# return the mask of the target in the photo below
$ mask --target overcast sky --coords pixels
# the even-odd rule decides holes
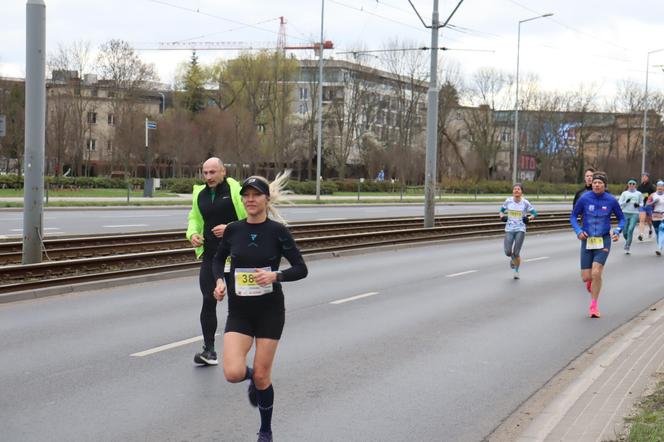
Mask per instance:
[[[450,51],[441,53],[442,61],[453,60],[467,77],[480,67],[491,66],[511,73],[515,73],[518,21],[546,13],[554,13],[554,17],[535,20],[521,24],[521,74],[537,74],[544,89],[565,91],[577,89],[580,84],[594,83],[604,95],[610,94],[620,80],[630,79],[644,86],[647,53],[664,47],[664,0],[465,0],[450,22],[455,28],[441,31],[440,45],[456,49],[490,50],[495,52]],[[320,31],[321,1],[313,0],[45,0],[47,20],[47,52],[53,52],[60,45],[67,46],[78,40],[88,40],[94,47],[115,37],[128,41],[137,48],[160,42],[198,39],[204,41],[276,42],[279,29],[279,16],[286,17],[288,44],[306,44],[318,38]],[[407,0],[325,0],[325,38],[333,41],[336,48],[332,56],[343,58],[337,53],[362,46],[367,49],[381,49],[393,38],[429,46],[431,33],[424,28]],[[0,76],[25,77],[25,0],[0,0]],[[173,81],[176,64],[191,57],[187,51],[140,51],[143,60],[155,63],[162,81],[169,84]],[[660,91],[664,88],[664,74],[658,65],[664,65],[664,51],[651,54],[650,89]],[[411,0],[426,22],[430,22],[433,0]],[[203,63],[234,55],[230,52],[200,52],[200,58]],[[440,0],[440,16],[445,20],[459,0]],[[298,51],[298,56],[313,55],[311,51]]]

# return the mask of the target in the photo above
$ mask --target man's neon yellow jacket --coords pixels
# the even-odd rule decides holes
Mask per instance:
[[[195,234],[203,236],[204,222],[203,218],[198,206],[198,197],[200,193],[207,185],[193,185],[192,207],[188,215],[188,226],[186,234],[187,240],[191,241],[191,237]],[[247,217],[246,211],[242,202],[240,193],[241,189],[240,183],[232,178],[226,176],[225,180],[229,183],[231,197],[238,221]],[[195,248],[196,258],[200,258],[204,251],[204,245]]]

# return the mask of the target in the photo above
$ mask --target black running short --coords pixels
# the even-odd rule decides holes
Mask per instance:
[[[225,332],[235,332],[257,338],[263,338],[279,340],[282,333],[285,321],[285,311],[281,310],[266,310],[256,313],[234,312],[229,312],[226,323]]]

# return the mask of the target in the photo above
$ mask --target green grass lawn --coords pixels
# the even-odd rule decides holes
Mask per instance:
[[[48,193],[49,197],[122,197],[127,197],[127,189],[81,189],[79,190],[49,190]],[[0,197],[23,197],[23,189],[0,189]],[[176,194],[160,190],[156,190],[153,195],[155,197],[170,197],[177,196]],[[138,191],[132,191],[130,195],[132,197],[143,197],[143,190]]]
[[[658,384],[656,391],[641,402],[638,414],[634,417],[628,419],[630,426],[630,431],[627,440],[631,442],[643,442],[664,441],[664,380]]]

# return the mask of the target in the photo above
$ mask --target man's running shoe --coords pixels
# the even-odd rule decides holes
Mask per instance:
[[[273,442],[272,432],[259,432],[258,434],[258,438],[257,442]]]
[[[659,249],[658,248],[655,252],[657,256],[661,256],[662,254],[661,250]]]
[[[592,318],[600,318],[600,313],[596,304],[595,305],[591,305],[589,311],[589,316]]]
[[[586,288],[589,293],[592,293],[592,280],[589,280],[585,282]]]
[[[254,385],[253,379],[250,379],[250,383],[249,384],[247,393],[250,404],[254,407],[258,406],[256,390],[255,383]],[[272,440],[271,437],[271,432],[270,435],[270,441]]]
[[[624,248],[624,252],[626,255],[630,255],[630,247],[626,245]]]
[[[643,241],[643,235],[641,234],[639,234],[637,238],[638,238],[639,241]]]
[[[651,229],[649,232],[649,238],[652,238],[653,232]]]
[[[513,277],[513,278],[517,280],[520,279],[519,269],[518,268],[514,268]]]
[[[204,346],[202,352],[195,354],[194,358],[194,362],[197,364],[214,366],[218,365],[218,360],[216,352],[209,350]]]

